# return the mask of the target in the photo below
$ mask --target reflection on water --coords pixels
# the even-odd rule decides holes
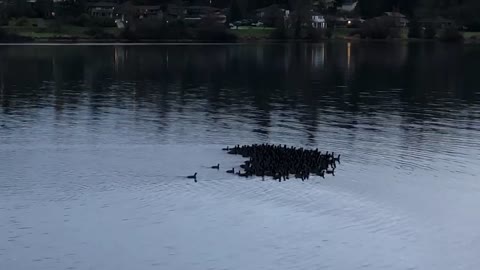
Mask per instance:
[[[39,133],[65,143],[81,143],[93,132],[106,135],[95,137],[97,143],[121,141],[152,142],[228,143],[266,141],[274,141],[308,145],[324,145],[346,151],[352,147],[367,148],[384,155],[383,144],[372,149],[368,143],[384,143],[405,149],[422,149],[429,152],[457,151],[479,145],[472,134],[479,130],[478,119],[480,83],[476,79],[476,60],[480,55],[480,48],[432,44],[396,44],[328,43],[311,45],[149,46],[50,46],[0,47],[0,75],[2,135],[2,142],[6,144],[29,139],[18,134],[32,126],[40,127]],[[87,131],[75,137],[67,136],[74,127],[84,127]]]

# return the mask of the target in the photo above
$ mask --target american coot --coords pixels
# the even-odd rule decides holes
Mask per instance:
[[[230,169],[232,170],[227,170],[226,173],[230,173],[234,174],[235,172],[234,168]]]
[[[310,174],[317,175],[323,178],[328,174],[334,175],[334,171],[337,166],[336,162],[340,163],[340,154],[337,158],[334,152],[330,152],[322,153],[319,149],[310,150],[302,148],[290,147],[283,145],[257,144],[252,145],[238,145],[228,148],[228,153],[248,158],[249,159],[239,166],[243,172],[227,171],[229,173],[235,173],[240,176],[244,176],[248,177],[253,176],[263,177],[268,176],[280,181],[288,179],[289,175],[293,175],[297,178],[304,180],[309,179]]]
[[[218,163],[216,166],[211,166],[212,169],[216,169],[219,170],[220,166]]]
[[[238,174],[236,175],[243,177],[247,177],[247,179],[249,175],[247,174],[249,173],[244,172],[246,173],[241,173],[240,171],[236,173]]]
[[[192,179],[194,179],[194,182],[197,182],[197,177],[196,179],[197,173],[196,171],[195,174],[190,176],[187,176],[187,178]]]

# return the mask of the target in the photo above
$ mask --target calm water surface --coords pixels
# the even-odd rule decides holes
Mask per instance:
[[[479,266],[480,236],[480,84],[479,75],[480,47],[434,44],[329,43],[312,45],[30,46],[0,46],[0,269],[375,269],[473,269]],[[220,162],[223,171],[239,163],[239,158],[224,155],[219,149],[226,145],[264,142],[279,143],[318,148],[341,153],[343,160],[336,177],[321,181],[275,183],[240,179],[206,168]],[[193,184],[183,177],[196,171],[200,174],[199,183]]]

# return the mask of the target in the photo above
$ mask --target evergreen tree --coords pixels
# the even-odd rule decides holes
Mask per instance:
[[[38,16],[39,16],[43,18],[50,18],[54,9],[53,2],[53,0],[38,0],[37,2],[36,9]]]
[[[229,21],[234,22],[232,21],[237,21],[243,18],[241,10],[238,1],[240,0],[232,0],[232,3],[230,8]]]

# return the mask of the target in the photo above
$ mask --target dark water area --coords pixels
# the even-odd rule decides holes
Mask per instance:
[[[0,269],[64,269],[68,267],[114,269],[198,269],[292,269],[471,269],[480,264],[478,259],[480,218],[475,211],[480,205],[480,97],[479,46],[426,43],[362,43],[333,42],[324,44],[174,45],[54,45],[0,46],[0,219],[9,221],[0,225],[0,235],[9,241],[0,241]],[[263,142],[288,144],[342,153],[342,162],[335,177],[324,181],[274,183],[244,180],[204,168],[221,162],[223,171],[240,162],[219,150],[226,145]],[[199,172],[199,183],[194,186],[180,176]],[[102,259],[113,254],[118,259],[105,263]],[[310,251],[317,248],[322,256],[313,256]],[[337,253],[351,254],[347,261]],[[296,243],[296,249],[284,243]],[[194,229],[184,224],[197,224]]]

